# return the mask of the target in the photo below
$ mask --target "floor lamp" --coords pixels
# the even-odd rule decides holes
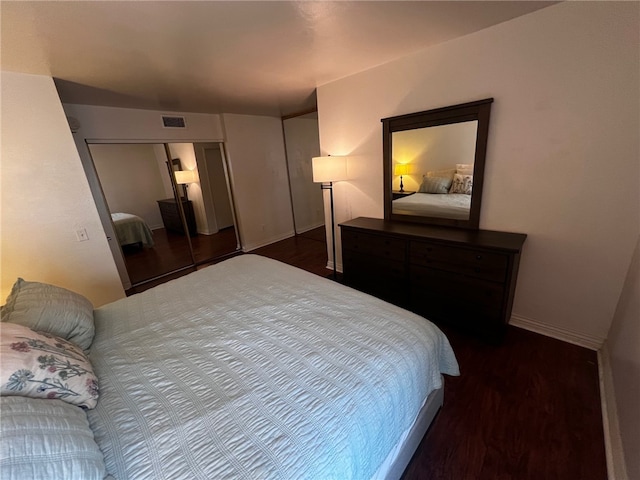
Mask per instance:
[[[330,194],[331,226],[333,262],[333,279],[337,281],[337,266],[336,253],[335,230],[334,202],[333,195],[333,183],[339,181],[347,179],[346,164],[346,157],[336,156],[326,156],[322,157],[313,157],[312,161],[313,183],[321,183],[321,190],[329,190]]]

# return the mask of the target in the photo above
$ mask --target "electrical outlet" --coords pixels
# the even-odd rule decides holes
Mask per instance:
[[[88,234],[85,227],[80,229],[76,230],[77,241],[81,242],[84,241],[88,241],[89,239]]]

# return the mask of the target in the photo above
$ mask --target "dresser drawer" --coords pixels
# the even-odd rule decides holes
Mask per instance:
[[[448,246],[424,242],[410,242],[410,264],[419,265],[437,269],[451,271],[495,282],[504,282],[508,271],[509,259],[507,255],[493,252]]]
[[[466,231],[444,227],[400,223],[382,219],[358,218],[340,225],[342,234],[343,279],[346,284],[402,306],[436,322],[457,327],[461,330],[492,342],[501,341],[511,314],[521,249],[527,235],[483,230]]]
[[[372,256],[396,261],[405,262],[407,241],[386,236],[374,235],[366,234],[351,230],[343,229],[342,234],[342,245],[343,257],[346,251],[356,252],[363,255]]]
[[[349,273],[349,270],[354,271],[356,270],[363,274],[383,277],[389,281],[402,281],[406,280],[406,269],[404,261],[400,261],[389,258],[376,258],[374,263],[371,261],[371,257],[367,254],[359,251],[347,250],[343,252],[343,263],[349,268],[345,268],[345,273]]]
[[[411,301],[420,302],[422,296],[427,294],[450,298],[455,305],[470,305],[481,310],[486,313],[497,314],[501,312],[505,293],[503,285],[495,282],[485,281],[453,272],[435,270],[415,265],[411,265],[409,279],[411,286]]]
[[[406,305],[408,300],[407,277],[404,262],[379,258],[373,263],[368,255],[346,250],[343,254],[343,282],[347,285],[399,305]]]

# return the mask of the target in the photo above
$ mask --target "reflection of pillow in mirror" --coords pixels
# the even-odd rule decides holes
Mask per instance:
[[[455,174],[451,188],[448,193],[452,193],[466,194],[471,195],[472,191],[473,181],[473,175],[465,175]]]
[[[430,177],[431,178],[435,177],[444,178],[448,178],[452,180],[455,173],[456,173],[456,169],[445,169],[441,170],[431,171],[427,172],[426,177]]]
[[[473,175],[474,171],[474,165],[472,164],[456,164],[456,171],[455,173],[462,175]]]
[[[424,177],[422,183],[419,188],[418,193],[442,194],[447,194],[452,183],[452,179],[448,178],[440,177]]]

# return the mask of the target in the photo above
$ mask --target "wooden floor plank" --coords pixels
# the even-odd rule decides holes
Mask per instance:
[[[560,479],[603,480],[607,479],[596,352],[511,326],[502,345],[488,345],[444,328],[460,364],[461,377],[446,377],[444,406],[419,447],[413,460],[405,473],[404,480],[423,479],[532,479]]]

